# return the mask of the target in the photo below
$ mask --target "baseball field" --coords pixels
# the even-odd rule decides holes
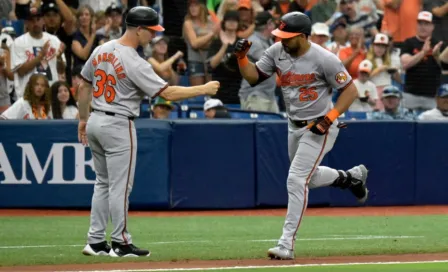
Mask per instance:
[[[85,242],[89,219],[89,211],[0,210],[0,271],[167,271],[171,270],[190,271],[220,270],[243,271],[254,270],[286,272],[295,271],[299,268],[301,272],[344,271],[385,271],[389,272],[432,271],[448,271],[448,206],[409,207],[317,208],[308,209],[298,234],[294,261],[270,261],[266,256],[267,249],[275,245],[280,234],[286,210],[266,210],[203,212],[130,212],[129,229],[137,246],[150,249],[152,253],[150,257],[139,258],[88,257],[80,254]]]

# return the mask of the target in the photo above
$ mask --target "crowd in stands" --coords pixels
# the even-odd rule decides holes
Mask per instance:
[[[231,118],[226,106],[231,105],[249,111],[280,113],[285,111],[281,89],[281,78],[277,74],[253,88],[241,76],[233,50],[239,39],[248,39],[253,43],[247,57],[255,63],[273,43],[282,41],[270,34],[279,24],[281,16],[292,11],[299,11],[308,15],[313,23],[309,40],[325,48],[338,56],[353,79],[360,94],[348,111],[366,113],[366,118],[376,120],[448,120],[448,0],[186,0],[180,1],[164,0],[0,0],[1,35],[0,62],[0,119],[77,119],[77,88],[81,81],[80,71],[94,49],[105,42],[121,37],[126,27],[124,20],[129,9],[137,5],[151,6],[159,13],[166,31],[160,34],[146,47],[137,48],[139,55],[150,63],[157,74],[171,85],[198,86],[213,79],[220,82],[220,90],[215,97],[204,97],[201,103],[206,118]],[[168,119],[178,104],[158,98],[151,105],[152,118]],[[334,101],[339,94],[333,91]]]

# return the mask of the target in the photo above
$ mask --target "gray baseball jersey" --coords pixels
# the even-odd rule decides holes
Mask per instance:
[[[96,48],[82,70],[81,75],[85,80],[91,83],[95,89],[93,93],[92,105],[93,109],[104,111],[109,111],[127,116],[138,116],[140,111],[140,106],[141,100],[145,94],[152,98],[156,97],[160,93],[169,85],[155,73],[151,65],[139,56],[136,50],[130,47],[121,45],[117,40],[112,40]]]
[[[256,66],[259,71],[267,76],[271,76],[275,71],[281,79],[282,88],[287,114],[293,120],[310,120],[325,115],[332,108],[331,93],[332,88],[339,89],[343,89],[351,83],[352,79],[344,66],[338,58],[331,52],[313,43],[312,42],[309,51],[299,58],[295,58],[285,52],[281,43],[281,41],[273,45],[266,51],[260,60],[256,62]]]

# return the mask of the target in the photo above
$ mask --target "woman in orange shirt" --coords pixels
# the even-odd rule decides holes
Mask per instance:
[[[349,37],[350,47],[342,48],[339,53],[339,57],[353,79],[356,79],[358,76],[358,67],[361,62],[366,58],[366,50],[364,42],[364,29],[356,27],[352,27],[349,31]]]

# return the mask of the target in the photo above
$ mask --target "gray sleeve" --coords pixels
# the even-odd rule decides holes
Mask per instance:
[[[91,84],[93,82],[94,76],[94,72],[93,59],[95,58],[98,51],[100,47],[97,47],[92,53],[89,58],[84,65],[80,75],[86,81]]]
[[[275,44],[269,48],[265,51],[261,57],[255,64],[258,70],[267,77],[270,77],[275,71],[275,63],[274,58],[277,54],[275,53],[276,49]]]
[[[164,90],[168,87],[168,83],[158,76],[154,71],[151,65],[142,58],[138,57],[139,58],[130,58],[126,63],[127,71],[127,75],[138,88],[143,92],[152,98],[154,98],[160,94]]]
[[[352,81],[352,78],[342,63],[335,55],[331,54],[332,55],[324,56],[323,67],[324,74],[327,81],[330,86],[341,91],[350,85]]]

